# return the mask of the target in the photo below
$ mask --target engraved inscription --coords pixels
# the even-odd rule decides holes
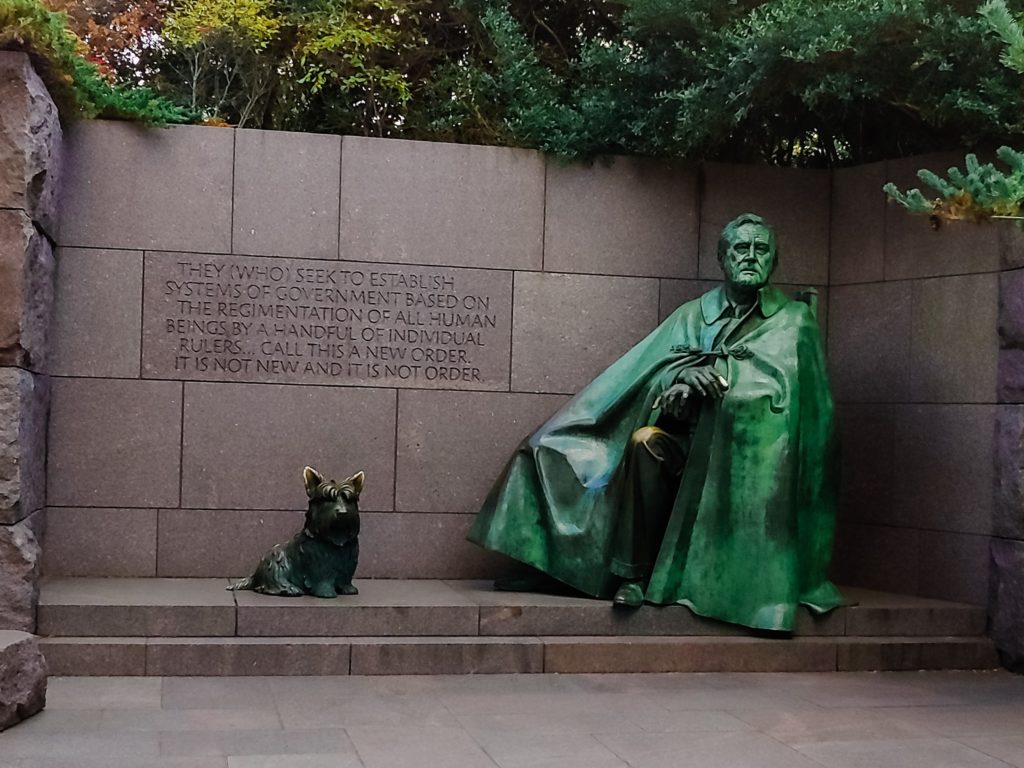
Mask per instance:
[[[194,380],[287,382],[470,389],[506,389],[508,385],[511,301],[511,275],[500,271],[270,258],[147,252],[145,263],[143,340],[143,376]]]

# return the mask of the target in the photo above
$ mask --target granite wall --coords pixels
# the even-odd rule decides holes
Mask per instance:
[[[929,159],[832,172],[705,164],[699,168],[631,158],[593,167],[565,166],[525,150],[199,127],[146,131],[125,124],[91,122],[70,131],[67,181],[59,234],[53,409],[49,429],[47,573],[56,575],[221,576],[242,574],[265,549],[297,528],[304,502],[299,472],[307,462],[333,475],[365,469],[362,577],[486,577],[505,566],[462,540],[471,516],[515,445],[575,391],[718,274],[713,252],[719,230],[734,214],[753,209],[777,224],[782,251],[777,281],[788,287],[818,286],[846,448],[844,496],[835,571],[847,583],[982,603],[985,599],[992,506],[998,247],[989,230],[948,227],[939,233],[885,203],[880,188],[886,179],[904,180]],[[344,291],[361,315],[343,318],[326,315],[334,291]],[[283,304],[306,306],[301,317],[286,316]]]

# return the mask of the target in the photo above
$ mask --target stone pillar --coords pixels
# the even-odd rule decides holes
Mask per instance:
[[[999,329],[1000,342],[995,462],[996,493],[991,554],[992,560],[990,606],[992,634],[1005,665],[1016,671],[1024,672],[1024,235],[1017,231],[1004,233],[1003,268],[1000,275]]]
[[[45,695],[45,667],[32,633],[35,628],[45,500],[45,447],[49,389],[46,373],[47,337],[53,294],[54,263],[51,242],[55,220],[62,134],[56,108],[25,53],[0,52],[0,197],[0,429],[0,632],[8,641],[0,644],[0,669],[8,671],[0,682],[0,730],[41,709]]]

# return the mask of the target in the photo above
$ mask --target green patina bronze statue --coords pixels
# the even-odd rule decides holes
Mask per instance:
[[[306,492],[309,500],[303,529],[286,543],[277,545],[263,557],[252,575],[228,587],[229,590],[251,590],[265,594],[281,596],[298,596],[306,594],[327,598],[358,594],[358,589],[351,583],[358,561],[358,536],[360,525],[358,510],[358,499],[363,487],[364,473],[359,472],[341,482],[325,481],[322,475],[310,467],[305,467],[303,476]]]
[[[779,258],[774,232],[758,215],[743,214],[724,227],[717,252],[726,283],[679,307],[666,321],[600,375],[520,446],[487,498],[468,535],[471,541],[514,558],[581,592],[625,606],[683,604],[698,614],[764,630],[791,631],[800,603],[821,614],[841,604],[842,596],[826,576],[834,535],[837,463],[832,406],[819,327],[809,305],[789,298],[768,282]]]

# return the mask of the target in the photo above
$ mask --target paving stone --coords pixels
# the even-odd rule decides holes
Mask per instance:
[[[103,678],[55,677],[50,680],[47,695],[47,706],[50,711],[59,710],[160,709],[162,680],[158,678],[118,677]]]
[[[278,131],[239,129],[235,133],[233,237],[231,250],[235,253],[336,259],[338,241],[341,140],[338,136]]]
[[[697,274],[698,218],[697,174],[695,168],[649,158],[615,157],[597,161],[591,165],[568,165],[553,161],[547,162],[544,259],[544,268],[549,271],[597,274],[696,278]]]
[[[411,637],[407,638],[352,638],[352,675],[445,674],[488,674],[545,672],[543,644],[537,638],[502,638],[462,637],[432,638]]]
[[[1012,540],[993,538],[991,544],[991,555],[992,579],[989,606],[992,622],[992,637],[999,651],[1003,663],[1016,671],[1024,671],[1024,542]]]
[[[641,638],[545,637],[544,671],[566,673],[662,672],[769,671],[827,671],[836,669],[836,641],[822,639],[776,640],[742,637],[645,637]]]
[[[888,768],[1003,768],[1003,764],[977,751],[951,740],[938,738],[916,738],[872,741],[853,740],[827,743],[799,745],[798,750],[827,768],[860,768],[864,766],[884,766]]]
[[[898,204],[891,203],[886,206],[885,227],[886,242],[885,253],[885,279],[889,280],[994,271],[998,269],[1000,256],[999,227],[992,225],[974,225],[961,222],[946,222],[935,230],[928,216],[914,215]],[[928,189],[917,177],[918,169],[930,169],[943,176],[948,168],[954,165],[963,168],[964,162],[963,153],[953,152],[917,156],[888,162],[886,176],[902,190],[914,187]]]
[[[51,636],[152,636],[177,637],[230,636],[235,634],[235,603],[224,579],[105,579],[81,578],[46,581],[41,590],[39,624],[40,633]]]
[[[512,390],[519,391],[558,393],[575,393],[645,336],[658,324],[658,281],[652,279],[579,275],[518,273],[515,278],[512,344]],[[554,361],[564,360],[567,354],[572,354],[573,366],[555,365]]]
[[[350,646],[347,638],[177,638],[163,637],[151,639],[146,646],[146,674],[163,676],[188,675],[213,676],[275,675],[348,675],[350,656]]]
[[[46,438],[46,425],[50,401],[50,387],[48,378],[15,368],[0,368],[0,525],[9,525],[19,522],[43,507],[45,499]]]
[[[288,541],[302,529],[305,512],[301,510],[221,510],[168,509],[159,511],[156,569],[159,577],[243,577],[249,575],[267,552],[274,546]]]
[[[720,276],[717,254],[718,239],[724,225],[742,213],[751,212],[762,216],[776,231],[779,249],[779,264],[774,278],[782,283],[826,284],[828,280],[831,172],[749,165],[706,163],[704,167],[704,187],[701,204],[700,278],[714,279]]]
[[[433,392],[410,390],[399,392],[396,509],[409,512],[476,513],[495,479],[518,445],[561,407],[567,400],[565,396],[508,393]]]
[[[411,727],[364,726],[350,729],[349,734],[366,768],[422,768],[425,757],[447,768],[494,768],[494,763],[473,739],[461,729],[450,727],[445,728]]]
[[[76,123],[66,134],[66,160],[58,238],[61,245],[103,248],[156,249],[225,254],[231,250],[231,202],[234,131],[215,127],[179,126],[157,129],[120,121],[87,120]]]
[[[995,402],[998,338],[994,331],[997,325],[998,276],[993,273],[913,281],[912,288],[910,382],[910,401],[917,402],[985,403]]]
[[[146,638],[82,637],[41,638],[40,645],[52,675],[97,676],[141,676],[146,674]]]
[[[54,295],[53,281],[54,259],[49,241],[37,231],[32,222],[24,212],[12,210],[0,210],[0,293],[5,299],[0,308],[0,364],[21,367],[36,371],[45,371],[49,356],[50,318]]]
[[[47,687],[47,667],[36,638],[26,632],[11,630],[0,630],[0,732],[36,714],[45,706]]]
[[[126,378],[138,378],[140,374],[141,297],[143,264],[141,252],[97,249],[60,248],[57,252],[56,298],[54,304],[50,372],[59,375]]]
[[[838,671],[862,671],[885,670],[889,671],[955,669],[991,669],[999,664],[992,641],[987,638],[848,638],[838,643]]]
[[[819,764],[801,755],[793,749],[763,734],[744,732],[721,733],[598,734],[597,739],[634,768],[819,768]]]
[[[44,512],[40,511],[13,525],[0,525],[0,629],[32,632],[36,629],[37,603],[41,570],[41,543],[45,520]]]
[[[157,509],[119,509],[55,507],[48,508],[45,546],[43,550],[43,571],[47,576],[142,577],[157,575]]]
[[[396,404],[393,390],[274,385],[189,383],[185,385],[182,497],[183,507],[200,508],[305,510],[307,501],[302,482],[302,468],[308,465],[339,481],[361,470],[366,474],[365,490],[360,499],[360,510],[390,510],[393,506],[394,443]],[[310,418],[299,418],[295,414],[307,414]]]
[[[235,592],[238,609],[237,635],[242,636],[421,636],[474,635],[478,634],[479,608],[473,601],[440,582],[423,580],[377,580],[355,579],[361,594],[329,600],[310,596],[293,598],[268,596],[247,591]]]
[[[829,298],[828,354],[833,392],[837,402],[906,402],[909,396],[911,347],[911,284],[907,282],[833,286]]]
[[[279,766],[289,766],[288,760],[302,758],[321,758],[342,761],[353,752],[350,740],[344,730],[338,727],[327,729],[306,728],[300,731],[290,731],[277,729],[255,732],[250,730],[194,731],[160,734],[160,755],[186,757],[221,756],[236,760],[250,757],[255,760],[280,760]],[[254,678],[214,678],[215,681],[248,681]],[[168,678],[163,681],[165,686],[183,678]],[[330,768],[339,768],[346,763],[340,762]]]
[[[832,188],[829,282],[833,285],[882,281],[884,277],[884,265],[886,198],[882,188],[888,180],[886,162],[876,162],[849,168],[833,169]]]
[[[47,501],[55,506],[142,507],[177,506],[179,494],[179,463],[181,447],[181,384],[175,382],[61,378],[54,381],[48,436]]]
[[[902,738],[933,735],[927,729],[887,717],[884,709],[834,707],[834,708],[794,710],[771,709],[737,711],[735,716],[775,739],[790,746],[796,746],[800,744],[837,741]]]
[[[17,208],[23,210],[52,234],[62,167],[62,132],[58,113],[45,85],[35,72],[28,56],[24,52],[0,51],[0,103],[5,104],[0,120],[0,208]]]
[[[895,431],[892,496],[892,523],[918,528],[989,535],[992,530],[994,472],[993,465],[993,438],[996,416],[996,405],[895,405]]]
[[[541,155],[529,150],[347,136],[342,143],[340,257],[346,260],[484,267],[502,269],[541,269],[544,205],[544,161]]]

